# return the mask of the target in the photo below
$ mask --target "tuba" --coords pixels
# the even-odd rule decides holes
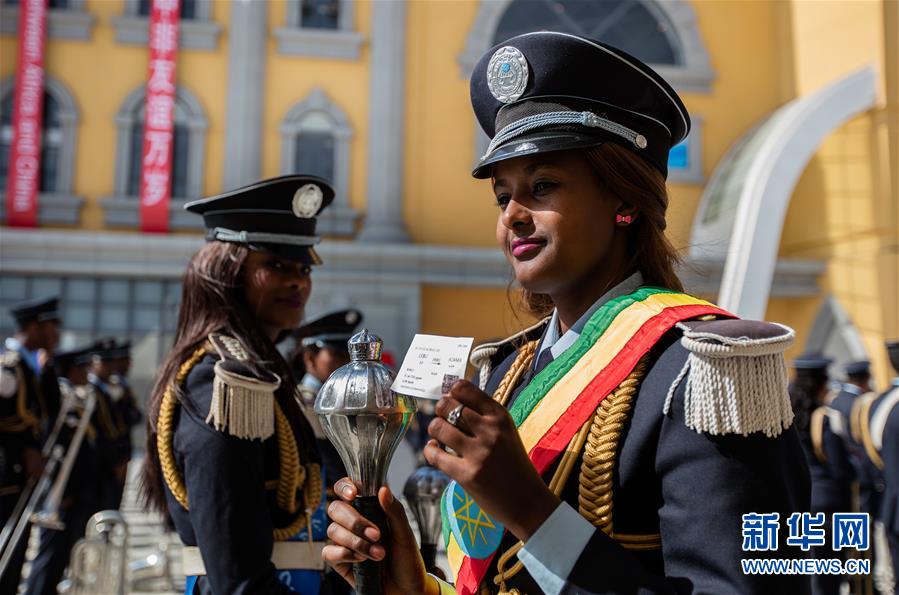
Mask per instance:
[[[127,523],[118,511],[104,510],[93,515],[87,525],[84,538],[80,539],[72,549],[70,564],[70,581],[67,591],[70,595],[124,595],[126,586],[128,531]]]

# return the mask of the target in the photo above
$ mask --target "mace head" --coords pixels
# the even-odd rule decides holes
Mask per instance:
[[[351,478],[357,485],[362,496],[376,495],[378,488],[385,483],[386,473],[394,451],[403,437],[414,415],[416,404],[414,398],[391,391],[395,374],[380,361],[382,340],[365,328],[349,340],[348,345],[351,361],[334,372],[323,385],[316,398],[314,408],[321,421],[323,431],[338,451]]]

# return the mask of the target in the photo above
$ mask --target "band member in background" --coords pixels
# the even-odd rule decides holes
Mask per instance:
[[[77,448],[77,454],[65,485],[64,495],[59,510],[59,517],[64,525],[63,529],[40,528],[38,552],[32,562],[27,582],[26,595],[57,595],[57,587],[69,562],[71,550],[77,540],[84,536],[84,529],[91,515],[100,510],[99,493],[99,454],[96,443],[97,433],[92,425],[87,425],[80,443],[73,443],[89,400],[97,398],[88,382],[88,369],[91,363],[91,346],[55,352],[53,360],[59,382],[62,408],[66,411],[64,423],[61,429],[59,444],[65,446],[67,456],[70,448]]]
[[[316,217],[334,198],[332,186],[314,176],[290,175],[268,180],[186,205],[187,210],[203,216],[208,243],[193,256],[184,275],[182,297],[174,344],[163,363],[148,401],[148,441],[142,486],[149,505],[168,514],[184,545],[186,592],[193,595],[252,593],[321,593],[325,574],[320,554],[325,534],[323,478],[314,434],[295,397],[296,385],[290,367],[274,346],[279,337],[299,326],[312,286],[311,269],[322,262],[314,247]]]
[[[524,291],[525,305],[541,322],[506,340],[473,350],[472,360],[482,370],[477,384],[458,380],[438,403],[424,456],[453,479],[443,498],[448,558],[458,593],[802,593],[808,590],[807,577],[743,574],[742,515],[762,511],[788,518],[793,511],[808,511],[808,473],[792,422],[783,354],[795,333],[780,325],[738,319],[709,303],[684,293],[674,269],[678,259],[664,234],[668,197],[665,185],[669,150],[688,135],[691,120],[676,93],[653,69],[614,47],[568,33],[538,32],[516,36],[489,50],[472,71],[471,100],[481,126],[492,140],[472,175],[490,180],[497,207],[496,238]],[[426,573],[403,509],[385,486],[379,494],[390,524],[390,535],[382,535],[343,500],[332,504],[326,560],[352,582],[351,563],[364,558],[384,559],[388,593],[449,593],[453,588]],[[349,501],[357,491],[349,480],[341,480],[334,491]],[[783,530],[776,556],[802,557],[800,550],[787,547]]]
[[[875,581],[882,592],[899,592],[899,340],[886,342],[888,358],[895,374],[887,390],[866,404],[862,412],[861,437],[865,452],[873,465],[883,473],[885,489],[880,506],[880,511],[875,535],[879,537],[881,530],[885,535],[892,568],[881,567],[875,570]]]
[[[320,388],[333,372],[350,361],[347,343],[363,320],[362,313],[354,309],[348,309],[329,313],[306,322],[293,333],[299,349],[292,359],[302,358],[303,373],[298,388],[298,395],[302,398],[303,411],[315,432],[324,469],[327,487],[331,487],[338,480],[346,475],[346,469],[337,451],[325,436],[313,408],[314,402]]]
[[[130,456],[130,444],[125,444],[129,434],[129,427],[119,402],[125,397],[125,389],[114,381],[115,366],[116,342],[111,338],[105,338],[96,342],[92,351],[92,363],[88,380],[98,395],[95,417],[100,436],[101,470],[101,509],[119,510],[126,483],[128,462]]]
[[[848,364],[844,366],[844,371],[846,375],[846,382],[842,384],[846,389],[851,390],[853,386],[858,392],[858,394],[863,394],[872,391],[870,366],[870,362],[866,360],[860,360]]]
[[[47,364],[59,341],[60,329],[59,300],[55,297],[46,297],[17,304],[9,309],[17,328],[15,335],[6,339],[0,350],[0,527],[18,520],[11,517],[21,496],[27,491],[26,486],[37,481],[43,470],[42,447],[48,431],[55,418],[59,404],[59,396],[55,372]],[[0,580],[0,593],[13,593],[17,591],[27,546],[27,530],[26,537],[17,544],[9,566]]]
[[[851,510],[869,514],[873,527],[878,526],[885,484],[883,474],[867,454],[862,438],[863,425],[861,421],[863,412],[869,410],[871,402],[878,397],[871,389],[870,365],[868,361],[858,361],[847,364],[844,369],[847,379],[828,395],[830,412],[828,419],[828,429],[843,440],[854,470],[856,490],[853,495],[853,503]],[[865,583],[862,592],[882,593],[879,583],[892,583],[892,577],[883,579],[884,569],[889,567],[889,554],[884,545],[876,542],[865,554],[873,563],[871,576],[859,577],[856,581]]]
[[[112,372],[109,383],[121,389],[121,397],[114,403],[114,407],[118,410],[118,414],[124,422],[125,428],[116,445],[116,449],[119,454],[120,459],[124,461],[126,466],[131,461],[133,444],[132,439],[132,429],[141,422],[143,418],[138,404],[138,400],[129,381],[129,376],[132,362],[130,341],[122,343],[116,343],[110,354]]]
[[[826,514],[826,527],[830,528],[832,513],[852,511],[851,486],[856,477],[846,442],[842,436],[841,415],[828,404],[828,391],[829,381],[828,370],[831,360],[819,354],[803,354],[793,362],[795,376],[789,387],[790,396],[795,416],[795,426],[799,434],[811,475],[811,512]],[[812,577],[813,595],[837,595],[845,576],[833,574],[819,574]],[[812,550],[817,558],[832,558],[840,556],[833,549],[828,541],[826,546],[816,547]]]

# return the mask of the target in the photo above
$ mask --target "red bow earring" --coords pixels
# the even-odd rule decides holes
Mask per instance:
[[[619,213],[616,217],[616,224],[624,226],[630,225],[632,221],[632,215],[620,215]]]

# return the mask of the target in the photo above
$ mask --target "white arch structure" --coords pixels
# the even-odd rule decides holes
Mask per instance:
[[[735,144],[718,166],[702,197],[692,229],[693,256],[721,256],[726,245],[726,259],[718,299],[721,306],[745,318],[760,319],[764,317],[769,296],[786,212],[797,181],[823,140],[834,130],[853,117],[872,108],[876,101],[875,71],[869,65],[809,95],[794,100],[778,109]]]

